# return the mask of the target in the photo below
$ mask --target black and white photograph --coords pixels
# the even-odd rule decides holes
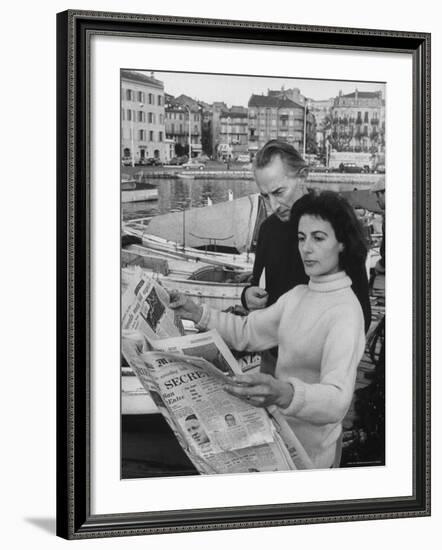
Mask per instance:
[[[186,532],[293,526],[307,545],[308,535],[333,523],[346,523],[353,544],[359,538],[351,522],[429,516],[431,511],[430,380],[430,65],[430,34],[407,27],[382,29],[383,11],[377,11],[371,28],[345,26],[358,17],[326,7],[336,26],[322,26],[320,9],[303,22],[269,13],[269,21],[253,20],[253,12],[233,14],[245,19],[203,19],[189,6],[185,16],[67,10],[57,15],[57,535],[69,539],[167,534],[187,537]]]
[[[142,321],[122,328],[121,399],[121,479],[236,473],[240,475],[304,469],[369,468],[386,466],[385,395],[386,251],[385,240],[388,163],[386,127],[386,82],[203,73],[157,71],[148,67],[120,69],[121,290],[122,318],[137,299],[137,287],[148,284],[155,301],[135,310],[152,329],[144,332]],[[209,339],[198,344],[197,336],[206,334]],[[168,325],[160,321],[167,312]],[[222,344],[230,350],[227,360]]]

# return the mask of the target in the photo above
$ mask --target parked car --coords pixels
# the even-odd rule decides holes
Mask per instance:
[[[237,162],[243,163],[247,163],[250,162],[250,158],[249,154],[239,154],[237,158]]]
[[[162,163],[160,159],[155,157],[150,157],[144,160],[144,165],[149,166],[162,166]]]
[[[341,163],[339,166],[339,171],[343,173],[361,173],[365,170],[363,168],[359,166],[354,163],[349,162],[347,163]]]
[[[181,165],[187,162],[188,161],[188,157],[185,155],[181,156],[176,156],[172,158],[168,164],[171,165]]]
[[[308,168],[308,172],[313,173],[318,172],[323,173],[327,173],[329,172],[329,168],[324,165],[320,164],[316,164],[318,165],[309,165]]]
[[[181,165],[185,170],[202,170],[205,168],[205,164],[197,161],[193,159]]]
[[[130,166],[132,165],[132,161],[131,157],[124,157],[122,160],[122,165],[125,166]]]

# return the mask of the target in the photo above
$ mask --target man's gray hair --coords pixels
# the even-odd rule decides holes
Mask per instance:
[[[280,157],[286,168],[289,173],[295,173],[307,165],[306,163],[298,151],[290,144],[281,140],[274,139],[267,142],[258,152],[254,160],[254,170],[264,168],[270,164],[275,157]]]

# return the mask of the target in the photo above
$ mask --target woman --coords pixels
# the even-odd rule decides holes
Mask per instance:
[[[363,314],[358,300],[351,289],[351,281],[346,273],[352,264],[366,257],[366,247],[361,228],[353,210],[345,199],[332,192],[324,192],[319,195],[306,195],[292,211],[293,241],[297,243],[306,273],[310,279],[308,285],[299,285],[281,296],[277,302],[266,309],[254,311],[246,317],[240,317],[198,305],[182,295],[173,295],[171,305],[182,317],[193,320],[200,329],[217,329],[231,348],[238,350],[262,351],[277,345],[279,349],[275,375],[259,374],[236,376],[226,388],[228,392],[257,406],[265,407],[277,405],[307,452],[316,468],[326,468],[338,464],[342,423],[352,400],[357,367],[363,353],[365,344]]]

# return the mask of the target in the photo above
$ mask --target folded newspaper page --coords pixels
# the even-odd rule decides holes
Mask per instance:
[[[170,301],[168,292],[159,284],[150,277],[149,273],[139,268],[137,268],[122,298],[122,330],[136,330],[141,332],[151,339],[165,338],[184,334],[184,330],[182,322],[178,315],[168,307]]]

